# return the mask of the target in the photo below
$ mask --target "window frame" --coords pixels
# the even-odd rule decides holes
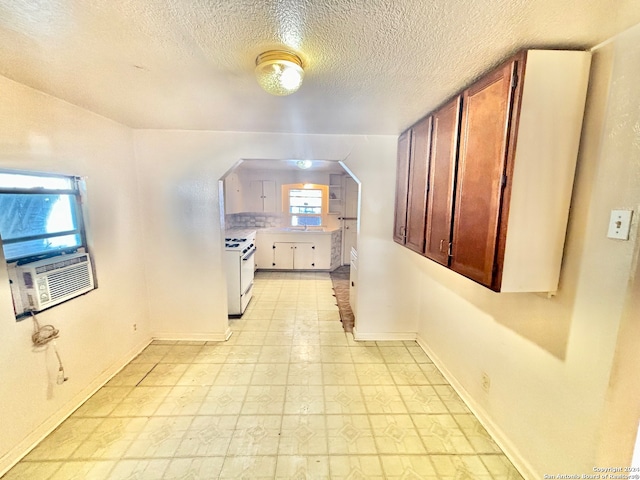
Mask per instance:
[[[8,187],[0,184],[0,195],[10,194],[29,195],[69,195],[72,200],[71,213],[76,224],[76,229],[46,234],[31,235],[10,239],[3,239],[0,233],[0,245],[2,249],[2,254],[7,264],[24,264],[39,260],[75,252],[81,249],[88,250],[87,239],[85,224],[84,200],[83,195],[85,190],[84,185],[84,180],[80,177],[72,175],[16,170],[0,169],[0,174],[27,176],[42,178],[46,177],[64,179],[70,182],[74,188],[65,188],[23,187]],[[75,246],[37,253],[33,253],[11,258],[5,258],[4,246],[30,241],[51,238],[63,237],[69,235],[79,235],[79,245]]]
[[[328,211],[328,186],[321,184],[288,184],[283,186],[283,209],[289,218],[288,222],[289,226],[300,226],[292,224],[294,217],[320,217],[320,227],[326,224],[326,218]],[[319,214],[315,213],[311,214],[297,213],[291,213],[291,190],[317,190],[321,192],[321,210]]]

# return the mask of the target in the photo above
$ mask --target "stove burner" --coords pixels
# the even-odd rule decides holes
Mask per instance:
[[[240,244],[238,243],[225,243],[225,248],[235,248],[239,247]]]

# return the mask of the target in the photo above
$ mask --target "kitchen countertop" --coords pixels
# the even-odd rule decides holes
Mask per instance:
[[[337,228],[329,229],[326,227],[310,227],[305,230],[304,227],[272,227],[258,230],[258,233],[264,232],[265,233],[271,233],[294,234],[330,234],[341,229]]]
[[[256,235],[256,228],[249,228],[241,229],[237,228],[233,228],[225,231],[225,238],[245,238]]]

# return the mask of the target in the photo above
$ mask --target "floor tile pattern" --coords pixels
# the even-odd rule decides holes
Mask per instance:
[[[355,342],[351,334],[343,332],[328,273],[257,273],[253,299],[243,318],[230,320],[233,335],[228,342],[193,342],[155,341],[4,476],[4,480],[87,479],[155,480],[162,479],[333,479],[522,480],[522,478],[416,342]]]

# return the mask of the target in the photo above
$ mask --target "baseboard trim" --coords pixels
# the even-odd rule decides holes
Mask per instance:
[[[354,341],[416,341],[416,334],[409,332],[359,332],[354,325],[353,333]]]
[[[153,340],[164,341],[194,341],[192,342],[206,341],[223,342],[229,339],[232,334],[232,330],[228,327],[224,333],[215,333],[189,334],[170,332],[160,332],[153,335]]]
[[[494,423],[494,422],[484,409],[477,403],[473,397],[447,368],[434,351],[430,348],[423,338],[418,335],[415,340],[418,344],[433,362],[463,401],[490,435],[506,456],[525,479],[537,479],[542,477],[536,474],[534,469],[507,437],[499,426]]]
[[[133,348],[118,361],[114,362],[111,366],[101,373],[98,377],[40,425],[37,429],[32,432],[23,440],[10,449],[0,460],[0,478],[4,475],[62,423],[68,418],[84,403],[127,365],[143,350],[151,343],[152,339],[147,339]]]

